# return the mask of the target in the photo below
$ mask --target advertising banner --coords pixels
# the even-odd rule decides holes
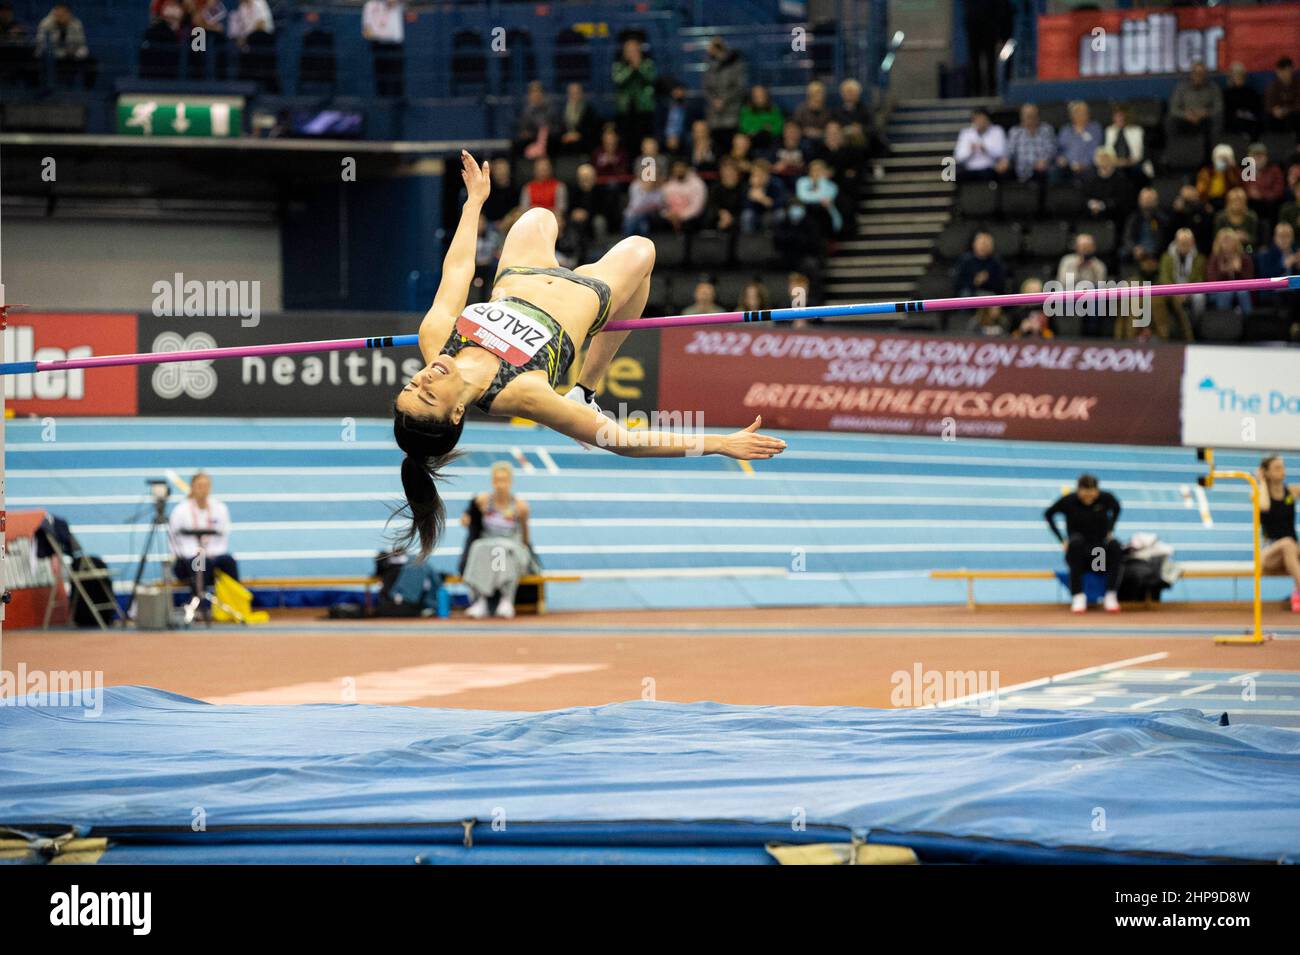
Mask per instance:
[[[1300,352],[1285,348],[1273,349],[1222,347],[1193,345],[1186,349],[1186,365],[1182,388],[1182,443],[1189,446],[1257,449],[1262,452],[1300,449]]]
[[[8,326],[3,333],[3,353],[7,362],[64,360],[136,351],[137,315],[118,313],[57,313],[16,310],[9,312]],[[136,391],[137,369],[131,366],[102,369],[59,371],[3,376],[4,397],[18,415],[133,415],[137,412]]]
[[[1231,63],[1241,61],[1249,71],[1271,71],[1277,58],[1300,50],[1300,4],[1290,3],[1254,7],[1222,5],[1163,9],[1091,10],[1045,16],[1038,19],[1038,78],[1042,80],[1067,80],[1085,78],[1116,78],[1187,73],[1194,61],[1203,61],[1211,72],[1226,72]]]
[[[660,404],[666,412],[701,410],[705,427],[746,425],[761,413],[766,427],[899,434],[1138,444],[1179,444],[1179,388],[1182,370],[1182,345],[1130,346],[1103,342],[930,337],[833,330],[763,331],[748,328],[736,330],[671,329],[664,332],[661,344]]]

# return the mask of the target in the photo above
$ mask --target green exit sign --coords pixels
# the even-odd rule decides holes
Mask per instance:
[[[118,97],[117,108],[117,133],[124,135],[155,136],[213,137],[224,138],[241,136],[243,132],[244,97],[125,94]]]

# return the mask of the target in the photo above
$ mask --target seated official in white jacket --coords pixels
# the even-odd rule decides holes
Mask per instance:
[[[197,591],[197,571],[202,569],[205,586],[211,586],[216,568],[235,579],[239,579],[237,562],[229,552],[230,517],[227,506],[211,494],[211,478],[201,471],[191,479],[189,495],[175,506],[168,520],[172,550],[176,557],[173,567],[175,577]]]

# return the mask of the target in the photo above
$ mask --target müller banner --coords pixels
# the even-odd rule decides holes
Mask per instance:
[[[1198,59],[1212,72],[1226,72],[1232,62],[1242,62],[1249,71],[1271,71],[1279,56],[1292,55],[1300,48],[1300,4],[1286,3],[1252,7],[1224,5],[1164,9],[1148,7],[1123,10],[1090,10],[1039,17],[1038,24],[1038,79],[1059,80],[1185,74]]]
[[[706,428],[746,425],[761,413],[765,427],[956,437],[1174,445],[1180,441],[1179,401],[1184,347],[1179,345],[1131,346],[1104,342],[930,337],[833,330],[774,331],[747,329],[666,329],[661,344],[660,401],[666,411],[701,411]]]

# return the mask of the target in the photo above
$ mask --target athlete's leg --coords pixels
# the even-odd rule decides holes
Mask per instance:
[[[1261,571],[1265,574],[1275,574],[1284,572],[1290,574],[1295,581],[1296,587],[1300,590],[1300,549],[1297,545],[1296,541],[1290,538],[1285,538],[1271,544],[1261,557]]]
[[[540,268],[559,266],[555,255],[555,245],[558,233],[558,224],[554,214],[549,209],[533,208],[523,213],[508,231],[499,259],[498,270],[513,266]]]
[[[603,280],[611,287],[610,321],[636,320],[642,316],[649,295],[651,278],[655,259],[655,247],[649,239],[638,236],[624,238],[595,263],[579,267],[576,272]],[[625,331],[605,331],[595,336],[587,352],[578,381],[585,388],[594,391],[602,379],[610,362],[629,333]]]

